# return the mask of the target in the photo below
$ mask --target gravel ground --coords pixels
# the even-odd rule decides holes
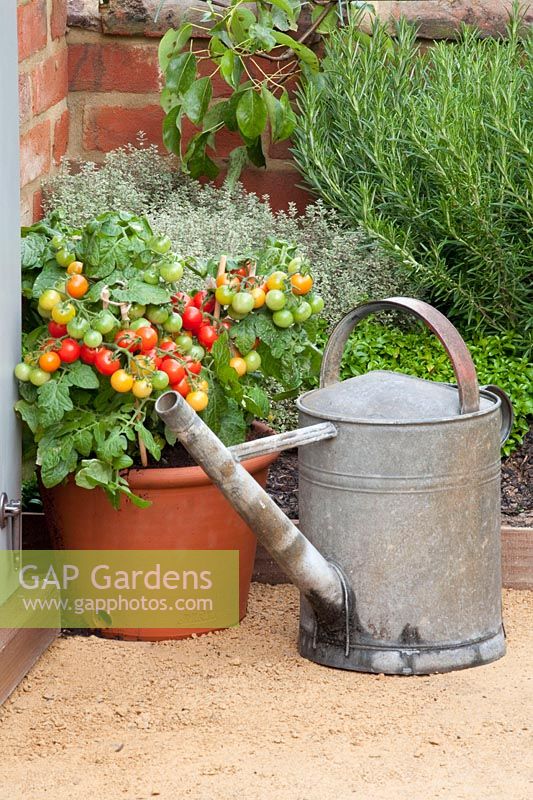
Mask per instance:
[[[297,592],[290,586],[253,586],[249,614],[240,628],[180,642],[132,643],[73,636],[57,640],[0,711],[0,800],[139,800],[146,798],[209,800],[422,800],[529,800],[533,795],[531,716],[532,703],[533,645],[530,629],[533,594],[508,590],[504,593],[508,656],[491,665],[443,675],[406,678],[378,676],[330,670],[300,659],[296,652]]]

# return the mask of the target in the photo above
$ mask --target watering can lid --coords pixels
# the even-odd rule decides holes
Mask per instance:
[[[345,421],[377,420],[390,422],[401,421],[436,421],[461,415],[458,390],[455,386],[421,379],[399,373],[384,371],[373,371],[363,375],[308,392],[298,400],[298,407],[313,414]],[[493,406],[493,402],[481,393],[479,411],[484,411]]]

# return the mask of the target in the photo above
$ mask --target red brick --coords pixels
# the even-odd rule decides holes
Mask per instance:
[[[68,146],[69,128],[69,113],[66,109],[61,116],[55,121],[52,150],[53,160],[56,165],[60,163],[61,159],[65,154]]]
[[[25,185],[49,172],[51,160],[50,155],[51,124],[49,120],[45,120],[35,126],[29,131],[21,137],[20,150],[21,187]]]
[[[217,157],[222,158],[227,158],[233,149],[243,145],[243,141],[237,132],[232,132],[224,127],[218,131],[215,136],[215,152]]]
[[[51,17],[50,16],[51,35],[53,40],[57,39],[65,35],[67,24],[67,0],[52,0]]]
[[[136,140],[138,132],[142,130],[146,135],[146,142],[157,144],[161,150],[165,151],[162,141],[162,122],[164,114],[160,106],[155,104],[139,107],[107,106],[101,106],[86,108],[84,116],[84,124],[83,145],[88,150],[95,150],[106,152]]]
[[[289,149],[293,146],[292,140],[288,139],[273,144],[269,141],[268,154],[270,159],[285,160],[292,160],[292,154]]]
[[[68,86],[67,47],[49,57],[36,66],[32,75],[33,99],[33,109],[35,114],[39,114],[61,101],[67,96]]]
[[[43,208],[42,204],[43,198],[43,194],[41,188],[33,194],[32,204],[33,208],[33,223],[41,219],[43,215]]]
[[[242,182],[247,191],[254,192],[260,197],[267,193],[270,197],[270,204],[273,210],[287,209],[290,202],[294,202],[301,213],[314,200],[309,192],[299,186],[303,180],[302,176],[297,172],[289,169],[285,171],[273,171],[249,169],[242,174]]]
[[[17,8],[19,62],[42,49],[47,44],[47,5],[46,0],[31,0],[31,2]]]
[[[150,45],[128,44],[117,44],[111,40],[103,44],[73,44],[69,46],[69,87],[71,91],[116,91],[141,93],[159,90],[159,73],[157,51],[157,43]]]
[[[31,98],[31,83],[29,75],[26,73],[19,73],[19,120],[21,124],[29,120],[31,116],[31,107],[32,103]]]

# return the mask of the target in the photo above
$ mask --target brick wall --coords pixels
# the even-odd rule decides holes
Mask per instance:
[[[40,186],[43,177],[53,170],[67,150],[68,142],[69,114],[67,106],[68,78],[68,59],[65,35],[67,14],[66,9],[66,0],[17,0],[19,55],[19,97],[21,184],[21,216],[23,224],[27,224],[40,215],[41,193]]]
[[[100,161],[105,152],[134,140],[141,129],[149,143],[155,143],[165,152],[161,137],[161,126],[164,114],[159,104],[160,76],[157,57],[158,39],[138,36],[113,36],[72,27],[68,33],[69,97],[70,121],[69,156]],[[269,193],[274,208],[286,208],[291,200],[304,208],[309,200],[309,194],[296,186],[301,180],[291,161],[287,143],[282,143],[272,146],[265,139],[264,148],[267,160],[267,169],[248,168],[242,177],[246,188],[259,194]],[[230,150],[241,142],[235,134],[225,132],[217,135],[217,159],[223,170]],[[215,85],[214,100],[229,95],[230,89],[221,78]],[[184,140],[194,132],[194,126],[184,126]],[[270,68],[270,62],[265,62],[264,69]]]

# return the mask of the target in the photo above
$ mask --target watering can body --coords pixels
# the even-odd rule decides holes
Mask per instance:
[[[422,674],[463,668],[493,661],[506,652],[501,612],[500,505],[500,444],[510,430],[513,414],[507,397],[496,387],[478,388],[475,369],[467,349],[457,331],[442,314],[425,303],[404,297],[360,305],[344,318],[335,329],[324,353],[320,387],[299,398],[300,430],[226,449],[198,418],[194,420],[178,397],[159,400],[155,408],[230,500],[301,591],[299,653],[315,662],[344,669],[393,674]],[[354,326],[370,313],[391,308],[407,310],[419,318],[438,336],[451,358],[458,386],[433,383],[390,372],[375,372],[340,383],[338,378],[343,348]],[[277,450],[299,445],[300,503],[300,530],[296,530],[262,490],[252,485],[237,461],[254,451]],[[187,418],[176,422],[176,404]]]

